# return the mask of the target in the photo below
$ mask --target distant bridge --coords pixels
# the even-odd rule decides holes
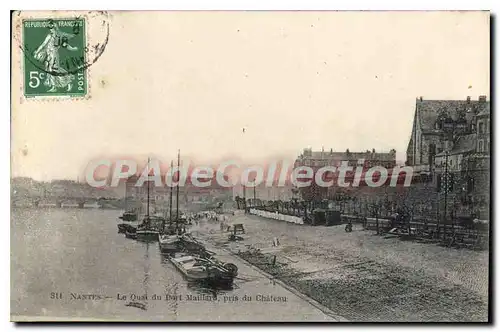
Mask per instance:
[[[120,208],[121,206],[121,199],[111,198],[80,197],[50,197],[46,198],[34,197],[29,198],[25,197],[12,197],[12,206],[17,207],[44,207],[67,208],[99,208],[113,206],[111,207]]]

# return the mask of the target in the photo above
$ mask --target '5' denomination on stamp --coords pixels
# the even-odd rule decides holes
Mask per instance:
[[[86,23],[84,18],[69,18],[65,19],[28,19],[23,21],[24,71],[24,93],[26,97],[49,96],[75,96],[79,97],[87,95],[86,37],[85,33]]]

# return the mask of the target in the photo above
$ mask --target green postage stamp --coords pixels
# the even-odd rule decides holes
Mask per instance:
[[[82,97],[86,95],[88,90],[86,66],[86,23],[84,18],[59,18],[57,19],[25,19],[22,23],[22,27],[24,58],[24,95],[28,97],[49,96],[61,96]]]

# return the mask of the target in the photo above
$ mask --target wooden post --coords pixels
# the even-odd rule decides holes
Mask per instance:
[[[438,191],[437,207],[436,210],[437,226],[436,224],[437,229],[436,232],[436,236],[439,240],[440,234],[440,218],[441,220],[440,213],[440,196]]]

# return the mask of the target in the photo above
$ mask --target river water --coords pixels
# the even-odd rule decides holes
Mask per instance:
[[[332,319],[301,299],[250,269],[235,262],[240,269],[239,278],[230,289],[215,289],[187,283],[182,276],[160,252],[157,243],[146,243],[128,239],[122,234],[117,234],[117,223],[120,212],[111,210],[63,209],[13,209],[11,225],[11,315],[14,320],[37,319],[71,319],[172,321],[219,320],[319,320]],[[271,295],[275,300],[261,302],[264,297]],[[251,301],[242,301],[244,296],[253,297]],[[232,257],[223,257],[227,261],[231,261]]]

